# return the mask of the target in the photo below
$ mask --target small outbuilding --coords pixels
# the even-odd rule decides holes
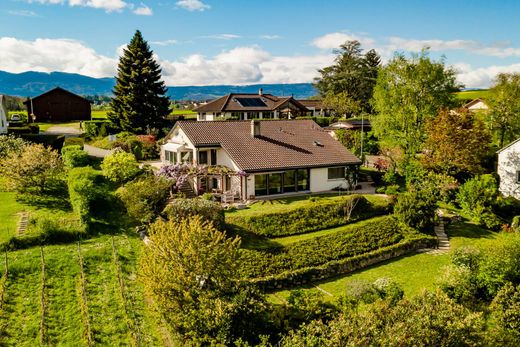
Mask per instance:
[[[0,134],[6,134],[7,132],[7,125],[8,127],[7,118],[7,113],[8,113],[6,105],[6,99],[4,95],[0,95]]]
[[[520,138],[498,151],[498,159],[497,172],[500,178],[499,190],[505,197],[511,196],[517,199],[520,199]]]
[[[24,103],[26,106],[29,115],[34,114],[36,121],[41,122],[53,121],[60,122],[87,120],[91,120],[91,102],[83,97],[61,88],[58,87],[33,98],[29,98]]]

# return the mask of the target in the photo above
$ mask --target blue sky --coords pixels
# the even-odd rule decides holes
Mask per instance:
[[[366,49],[375,48],[386,62],[396,50],[407,52],[415,51],[430,45],[434,59],[445,55],[447,63],[454,66],[459,73],[459,80],[469,87],[487,87],[498,72],[520,71],[520,23],[517,19],[520,9],[520,1],[337,1],[333,0],[321,1],[173,0],[0,0],[0,70],[19,72],[30,70],[76,72],[96,77],[111,76],[115,73],[118,54],[137,28],[141,30],[155,52],[163,68],[163,75],[168,85],[236,84],[310,82],[316,75],[316,70],[331,63],[333,58],[332,49],[348,39],[359,39]]]

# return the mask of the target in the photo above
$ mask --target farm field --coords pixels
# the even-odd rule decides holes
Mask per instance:
[[[470,101],[474,99],[479,98],[485,99],[489,96],[490,92],[490,91],[486,89],[481,89],[483,90],[475,90],[463,91],[455,93],[455,96],[457,99]]]

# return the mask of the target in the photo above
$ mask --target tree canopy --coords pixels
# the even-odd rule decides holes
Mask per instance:
[[[110,104],[111,110],[108,114],[108,118],[118,129],[138,134],[143,134],[155,131],[160,132],[164,125],[164,117],[169,114],[169,100],[166,95],[167,89],[161,78],[161,69],[153,56],[153,52],[139,30],[137,31],[121,56],[118,66],[118,73],[116,77],[116,85],[113,90],[114,96]]]
[[[495,135],[498,146],[502,147],[508,143],[517,139],[520,135],[520,119],[518,116],[520,113],[520,73],[511,73],[509,74],[499,74],[496,79],[493,87],[491,88],[489,100],[490,108],[490,121],[491,127]]]
[[[444,60],[432,61],[426,50],[421,53],[408,58],[401,54],[396,54],[392,60],[380,70],[374,90],[373,105],[376,112],[372,125],[375,134],[380,140],[380,145],[400,154],[397,163],[403,171],[411,159],[414,159],[426,137],[425,130],[426,121],[435,117],[442,108],[451,106],[453,101],[453,92],[460,89],[455,80],[455,71],[445,66]]]
[[[336,57],[333,65],[324,68],[319,70],[320,76],[315,81],[315,86],[318,90],[326,105],[334,109],[340,114],[352,115],[360,111],[370,112],[371,108],[370,101],[377,77],[378,70],[380,63],[380,58],[375,50],[371,50],[364,54],[359,41],[347,41],[334,51]]]

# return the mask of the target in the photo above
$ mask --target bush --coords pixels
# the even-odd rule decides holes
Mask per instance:
[[[383,214],[388,211],[388,205],[383,207],[379,206],[374,206],[364,197],[360,195],[351,195],[340,199],[328,201],[323,201],[317,200],[311,205],[288,211],[268,213],[250,216],[226,216],[226,223],[234,225],[244,228],[253,233],[269,237],[274,237],[292,235],[320,230],[346,224],[350,222],[372,217],[376,215]]]
[[[510,220],[514,216],[520,215],[520,201],[513,197],[505,197],[499,196],[494,203],[492,208],[494,213],[495,213],[502,218]]]
[[[471,218],[478,219],[484,213],[490,211],[497,198],[498,194],[497,182],[494,176],[489,174],[487,175],[481,175],[467,181],[459,188],[459,192],[457,194],[457,202],[464,212],[468,214]]]
[[[65,136],[61,135],[39,134],[23,134],[19,136],[23,139],[32,143],[41,144],[47,147],[50,146],[56,151],[60,152],[63,146],[65,140]]]
[[[19,155],[23,152],[24,146],[28,143],[21,138],[17,137],[13,135],[0,135],[0,159],[7,157],[12,152]]]
[[[71,204],[75,213],[76,213],[82,223],[89,225],[92,216],[91,212],[93,205],[103,200],[104,191],[103,182],[103,177],[101,173],[91,167],[82,167],[70,170],[68,180],[68,188]]]
[[[405,225],[420,230],[426,230],[432,226],[435,218],[436,202],[432,196],[423,191],[420,191],[412,187],[410,190],[399,195],[397,202],[394,208],[394,214],[399,221]]]
[[[219,230],[223,230],[225,226],[224,211],[222,207],[219,203],[199,198],[193,199],[179,198],[174,200],[166,206],[164,213],[170,221],[171,220],[178,221],[192,216],[199,215],[203,221],[209,221],[213,223],[213,226]]]
[[[285,246],[259,250],[241,249],[241,276],[249,278],[264,277],[281,273],[285,271],[292,271],[302,268],[324,264],[331,261],[350,257],[368,252],[397,243],[404,238],[403,231],[392,216],[376,218],[363,222],[363,226],[347,226],[345,230],[339,232],[294,243]]]
[[[81,150],[84,146],[84,139],[80,137],[66,137],[64,143],[63,147],[74,146],[79,146]]]
[[[117,151],[105,157],[101,165],[101,168],[105,177],[114,182],[120,183],[124,183],[134,178],[138,175],[140,171],[138,162],[133,154],[120,151]]]
[[[149,175],[135,181],[130,182],[117,190],[116,194],[122,201],[129,215],[134,219],[142,223],[147,223],[152,221],[165,207],[167,199],[169,196],[172,183],[168,180],[154,175]]]
[[[86,138],[104,137],[115,130],[112,126],[112,122],[105,120],[97,120],[93,121],[83,121],[83,127]]]
[[[69,168],[80,167],[89,165],[89,157],[87,152],[81,149],[80,145],[75,145],[62,148],[62,156],[65,166]]]

